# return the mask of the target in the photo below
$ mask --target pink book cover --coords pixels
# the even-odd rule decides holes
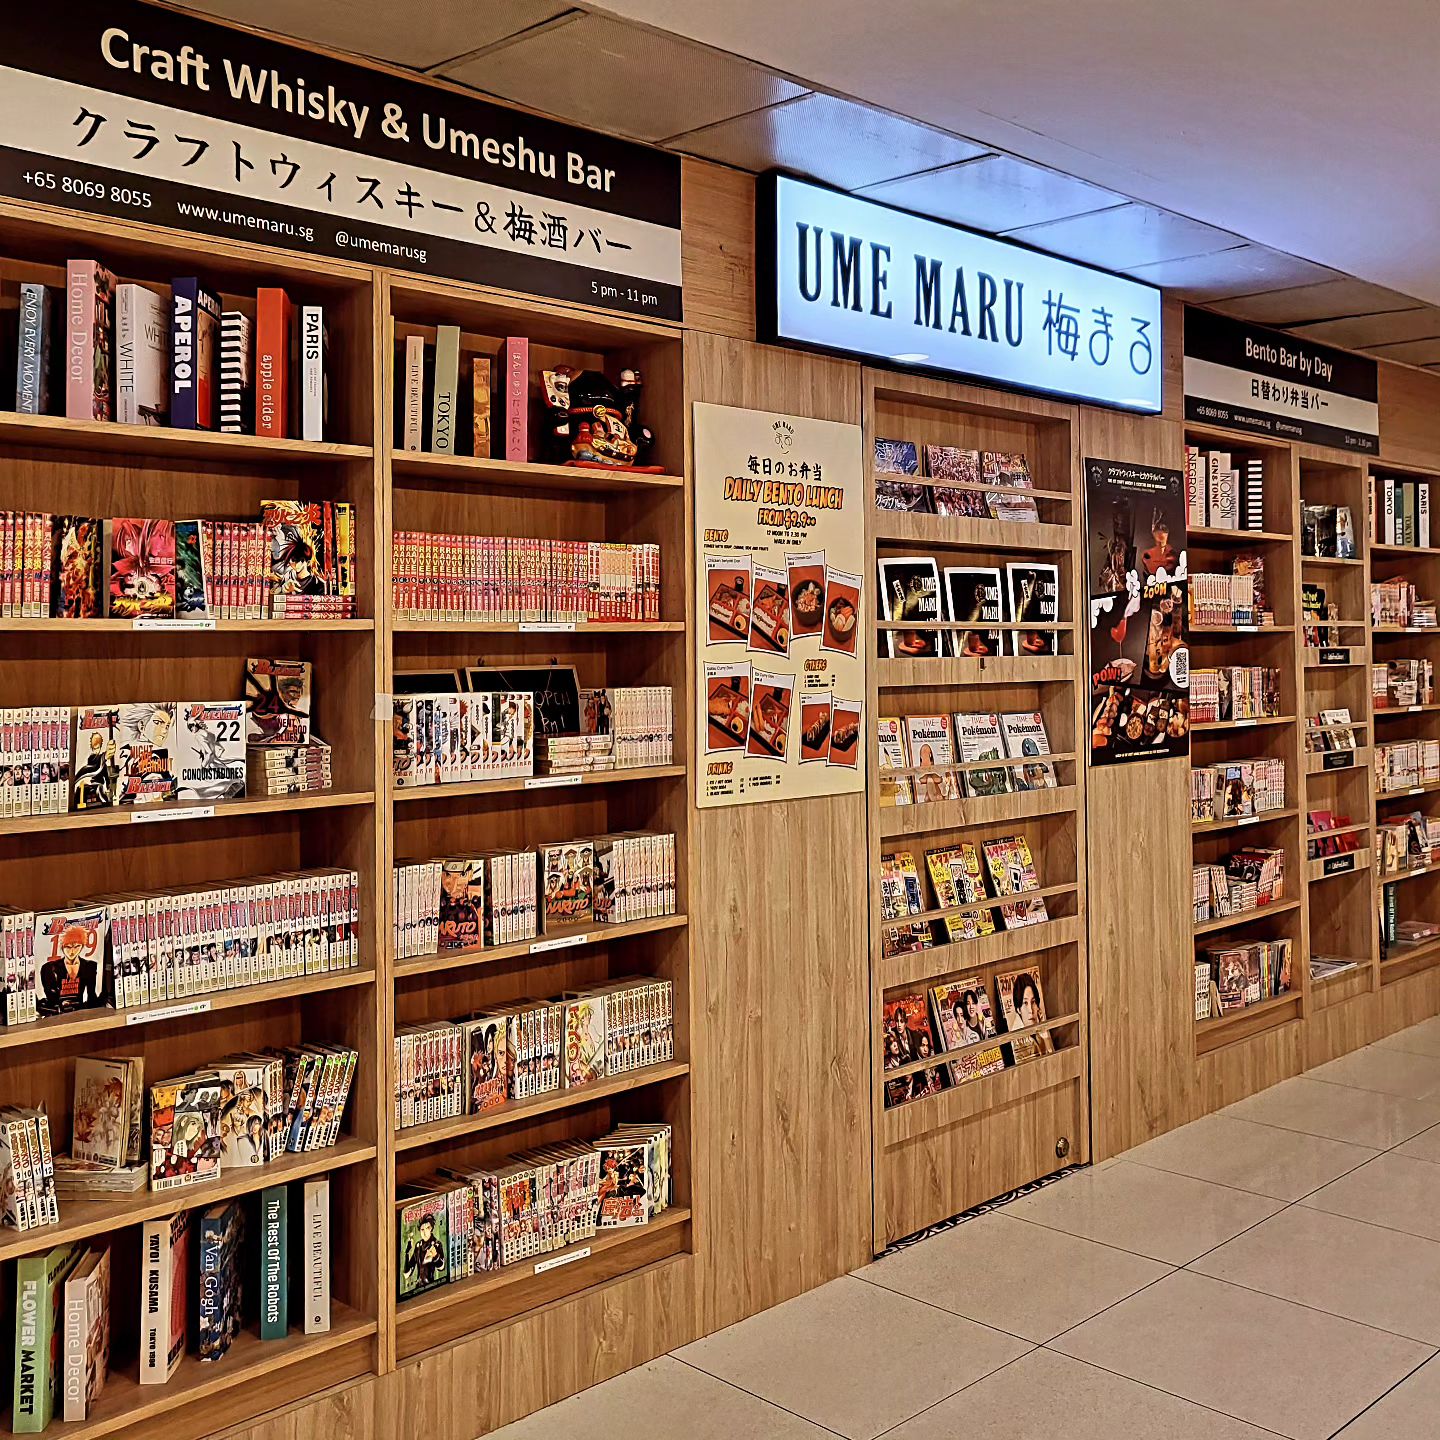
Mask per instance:
[[[528,337],[510,337],[505,340],[501,358],[504,381],[505,458],[509,461],[528,462],[529,350]]]
[[[114,275],[94,260],[72,260],[67,263],[66,417],[81,420],[113,420],[114,414],[113,353]]]

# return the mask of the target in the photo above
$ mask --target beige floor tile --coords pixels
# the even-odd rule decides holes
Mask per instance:
[[[1124,1155],[1127,1161],[1292,1202],[1361,1165],[1378,1154],[1377,1150],[1238,1119],[1228,1114],[1212,1114],[1139,1146]]]
[[[1168,1273],[1170,1266],[992,1211],[857,1271],[857,1277],[1037,1343],[1052,1338]],[[1017,1283],[1017,1274],[1044,1278],[1041,1284]]]
[[[1019,1356],[1029,1348],[1027,1343],[860,1280],[844,1277],[675,1352],[680,1359],[853,1440],[869,1440]]]
[[[1304,1202],[1307,1206],[1440,1241],[1440,1169],[1433,1163],[1390,1151],[1311,1195]]]
[[[1431,1099],[1440,1093],[1440,1053],[1432,1055],[1373,1044],[1306,1072],[1309,1078],[1419,1100]]]
[[[1301,1076],[1294,1078],[1232,1105],[1221,1113],[1232,1117],[1379,1149],[1388,1149],[1440,1122],[1440,1100],[1417,1100],[1331,1084]]]
[[[1272,1440],[1265,1431],[1112,1373],[1046,1350],[1036,1350],[890,1432],[883,1440],[1037,1440],[1041,1437],[1062,1437],[1066,1440],[1115,1440],[1119,1437],[1149,1440]]]
[[[1410,1158],[1424,1160],[1434,1163],[1440,1163],[1440,1124],[1425,1131],[1397,1147],[1393,1153]]]
[[[1435,1017],[1377,1042],[1380,1046],[1433,1056],[1440,1055],[1440,1017]]]
[[[1298,1440],[1325,1440],[1431,1355],[1432,1348],[1349,1321],[1188,1272],[1177,1272],[1052,1343],[1062,1352]]]
[[[1423,1342],[1440,1345],[1440,1243],[1298,1205],[1195,1262],[1192,1270]]]
[[[688,1440],[824,1440],[824,1430],[670,1357],[662,1357],[493,1433],[487,1440],[571,1440],[580,1435],[589,1440],[632,1440],[637,1435],[685,1435]]]
[[[1271,1199],[1134,1164],[1122,1163],[1101,1171],[1083,1171],[1011,1203],[1002,1213],[1174,1265],[1184,1264],[1282,1208]]]
[[[1335,1440],[1417,1440],[1434,1435],[1440,1427],[1440,1358],[1431,1361],[1378,1401],[1337,1436]]]

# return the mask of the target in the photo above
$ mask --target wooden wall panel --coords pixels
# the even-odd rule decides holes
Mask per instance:
[[[739,171],[686,158],[682,170],[684,224],[682,244],[685,325],[690,329],[747,340],[755,339],[755,177]]]
[[[692,962],[695,972],[696,1168],[699,1325],[704,1334],[803,1292],[866,1261],[870,1254],[870,1147],[868,918],[863,795],[694,811],[690,826],[699,869],[691,901]],[[692,400],[768,409],[858,424],[861,412],[860,369],[856,365],[692,333],[686,339],[686,370]]]

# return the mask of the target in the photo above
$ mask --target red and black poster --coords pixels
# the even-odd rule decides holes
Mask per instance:
[[[1186,633],[1188,576],[1183,472],[1135,463],[1085,459],[1088,527],[1087,542],[1089,610],[1090,724],[1091,764],[1104,765],[1187,755],[1189,747],[1189,651]]]

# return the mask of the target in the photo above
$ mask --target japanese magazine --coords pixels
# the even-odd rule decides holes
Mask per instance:
[[[930,1002],[941,1049],[948,1052],[963,1049],[994,1037],[997,1032],[991,1011],[987,984],[982,976],[969,981],[939,984],[930,989]],[[997,1047],[969,1051],[950,1063],[950,1077],[953,1085],[1001,1071],[1005,1066],[1001,1049]]]
[[[983,842],[982,848],[994,897],[1020,896],[1039,888],[1039,881],[1028,842],[1024,836],[1017,835]],[[1015,901],[999,906],[1005,929],[1015,929],[1046,922],[1049,918],[1043,897],[1034,896],[1026,900]]]
[[[999,1002],[1001,1031],[1008,1034],[1042,1024],[1046,1019],[1041,979],[1038,967],[1031,966],[1010,972],[998,973],[995,978],[997,997]],[[1031,1035],[1022,1036],[1009,1042],[1004,1048],[1014,1065],[1053,1052],[1054,1046],[1048,1031],[1042,1029]]]
[[[883,808],[914,804],[914,790],[911,777],[904,775],[886,775],[887,771],[903,770],[909,768],[909,762],[904,725],[900,717],[881,717],[877,722],[879,782],[879,803]]]

